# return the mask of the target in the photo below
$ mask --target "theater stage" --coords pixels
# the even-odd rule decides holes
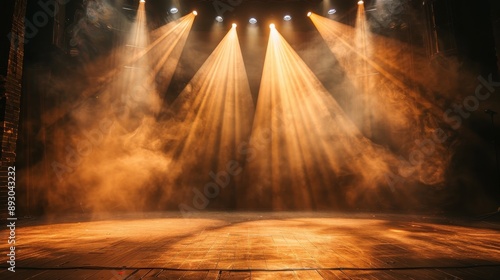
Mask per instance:
[[[374,214],[301,213],[206,213],[184,219],[179,213],[159,213],[112,215],[96,217],[70,216],[50,220],[44,219],[26,219],[18,221],[16,231],[16,273],[7,271],[7,265],[3,262],[0,279],[226,279],[499,279],[500,271],[500,223],[496,221],[469,221],[453,218],[426,216]],[[3,230],[1,236],[6,237],[9,233]]]

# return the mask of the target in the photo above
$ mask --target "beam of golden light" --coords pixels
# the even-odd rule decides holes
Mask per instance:
[[[149,33],[145,29],[144,16],[145,18],[144,5],[140,5],[136,19],[131,28],[130,34],[125,46],[116,48],[110,56],[116,66],[110,69],[104,66],[99,62],[89,66],[91,72],[104,69],[104,73],[81,93],[78,101],[61,107],[68,108],[65,110],[57,109],[52,112],[48,112],[43,116],[46,126],[54,125],[59,121],[72,112],[83,106],[97,95],[104,91],[118,91],[117,83],[122,83],[125,76],[124,71],[128,71],[138,64],[144,64],[141,60],[156,62],[156,66],[149,70],[148,77],[149,80],[145,80],[143,84],[149,84],[154,77],[160,77],[157,82],[160,90],[165,89],[170,82],[195,18],[194,14],[190,14],[150,32],[151,43],[144,46],[137,46],[142,40],[143,44],[148,41],[147,34]]]
[[[125,68],[132,69],[142,68],[147,73],[140,80],[145,87],[152,85],[157,80],[161,81],[158,89],[164,91],[169,85],[171,80],[195,18],[195,14],[189,14],[178,20],[170,23],[151,32],[151,38],[155,39],[152,43],[148,43],[149,34],[143,19],[145,14],[144,7],[142,7],[142,13],[140,8],[138,12],[138,16],[133,33],[132,43],[127,45],[133,49],[133,51],[122,57],[122,62]],[[109,73],[104,79],[114,79],[120,72],[124,68],[117,68]]]
[[[323,38],[329,46],[332,51],[340,60],[347,72],[353,72],[360,71],[359,63],[353,67],[347,66],[354,55],[361,60],[372,69],[367,71],[368,74],[375,72],[379,73],[389,82],[394,86],[410,94],[409,98],[411,98],[422,107],[433,111],[432,114],[439,115],[443,112],[437,108],[429,97],[422,94],[411,89],[412,83],[416,83],[424,88],[439,90],[440,88],[426,72],[431,72],[428,66],[423,65],[424,61],[429,61],[425,58],[415,59],[411,57],[410,50],[416,48],[402,42],[392,39],[373,34],[367,29],[363,6],[359,6],[355,29],[354,28],[316,14],[311,15],[311,19]],[[412,73],[409,64],[418,62],[420,64],[416,68],[424,70],[419,73]]]
[[[240,202],[244,208],[269,208],[274,210],[293,209],[315,209],[340,207],[354,203],[360,193],[384,184],[384,173],[388,170],[389,164],[395,160],[390,154],[363,137],[357,128],[312,72],[276,29],[271,29],[250,143],[251,153],[247,159],[246,174],[248,183]]]
[[[167,32],[167,36],[161,35],[162,43],[148,53],[149,59],[156,62],[153,66],[149,81],[146,83],[152,83],[157,82],[158,90],[162,92],[166,91],[170,83],[178,64],[181,55],[185,45],[193,23],[196,16],[195,14],[190,14],[182,18],[180,21],[171,32]]]
[[[370,76],[375,73],[369,73],[368,67],[366,61],[362,58],[369,57],[369,47],[367,42],[366,17],[363,4],[358,5],[354,35],[355,36],[354,43],[354,47],[363,55],[353,57],[352,66],[350,70],[352,70],[357,78],[355,85],[358,89],[357,92],[366,93],[370,85]],[[372,105],[369,98],[363,98],[357,106],[359,114],[357,114],[358,120],[356,122],[362,129],[363,133],[369,137],[373,136],[371,119],[372,121]]]
[[[443,120],[443,110],[435,99],[427,94],[429,90],[440,90],[418,75],[412,75],[405,62],[411,60],[410,56],[400,51],[411,49],[405,44],[397,41],[372,34],[367,27],[364,12],[364,7],[359,5],[356,25],[354,28],[315,14],[310,17],[312,21],[346,73],[347,79],[344,83],[352,85],[342,100],[343,106],[349,115],[367,136],[383,139],[406,157],[415,147],[414,141],[419,140],[432,139],[436,129],[450,127]],[[411,177],[427,184],[438,184],[444,180],[444,171],[451,156],[451,152],[442,143],[435,143],[435,151],[416,166],[417,172]],[[416,90],[414,83],[420,83],[424,91]],[[403,55],[399,62],[394,52]]]
[[[254,108],[247,76],[241,52],[236,29],[232,28],[223,39],[171,106],[178,122],[170,124],[172,137],[178,137],[178,144],[171,150],[176,160],[173,166],[182,167],[182,173],[176,185],[182,193],[183,189],[192,194],[192,188],[200,188],[202,192],[204,185],[213,181],[209,173],[226,172],[227,166],[231,161],[241,162],[242,156],[237,153],[238,145],[249,138]],[[235,200],[233,196],[235,178],[230,177],[231,186],[220,186],[220,194],[217,199],[230,203]]]

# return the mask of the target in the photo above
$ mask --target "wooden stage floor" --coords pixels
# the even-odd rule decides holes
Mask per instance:
[[[17,221],[16,234],[16,273],[8,272],[4,254],[0,275],[0,279],[234,279],[489,279],[500,279],[500,223],[495,221],[477,222],[446,218],[403,215],[319,213],[288,212],[284,213],[205,213],[187,219],[175,213],[146,213],[95,217],[69,216],[49,221],[42,219],[26,219]],[[1,235],[6,240],[9,232],[2,230]],[[5,252],[7,248],[6,241],[3,247]]]

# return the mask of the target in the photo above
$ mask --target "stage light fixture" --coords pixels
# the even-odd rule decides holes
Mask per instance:
[[[328,12],[329,15],[332,15],[336,13],[336,9],[330,9]]]
[[[358,0],[358,5],[363,5],[364,3],[364,1],[360,0],[359,2]]]
[[[145,0],[140,0],[140,3],[145,3]]]
[[[275,24],[270,24],[270,28],[272,29],[275,29]]]
[[[178,13],[179,10],[176,8],[174,7],[170,9],[170,13],[174,14]]]
[[[249,23],[252,24],[256,24],[257,22],[258,21],[254,18],[250,18]]]
[[[215,19],[216,21],[220,23],[223,22],[223,18],[221,16],[217,16]]]
[[[236,28],[237,26],[236,22],[235,24],[234,22],[232,25],[233,28]]]
[[[312,12],[308,12],[307,15],[309,18],[312,14]]]
[[[285,15],[284,18],[285,21],[289,21],[293,18],[289,15]]]
[[[196,16],[198,15],[197,11],[193,11],[192,13]]]

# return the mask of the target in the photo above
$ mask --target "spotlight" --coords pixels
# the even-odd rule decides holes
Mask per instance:
[[[192,13],[196,16],[198,15],[197,11],[193,11]]]
[[[179,10],[176,8],[174,7],[170,9],[170,13],[174,14],[178,13]]]
[[[285,15],[284,18],[285,21],[289,21],[293,18],[289,15]]]
[[[145,3],[145,0],[140,0],[140,3]]]
[[[312,14],[312,12],[308,12],[307,15],[309,18]]]
[[[220,23],[223,22],[223,18],[221,16],[217,16],[215,19],[216,21]]]
[[[358,0],[358,5],[363,5],[364,3],[364,1],[360,0],[359,2]]]
[[[270,28],[272,29],[275,29],[275,24],[270,24]]]
[[[250,18],[249,23],[252,24],[256,24],[257,22],[258,21],[254,18]]]
[[[234,22],[232,25],[233,28],[236,28],[237,26],[236,22],[235,24]]]
[[[336,13],[336,9],[330,9],[328,12],[329,15],[332,15]]]

